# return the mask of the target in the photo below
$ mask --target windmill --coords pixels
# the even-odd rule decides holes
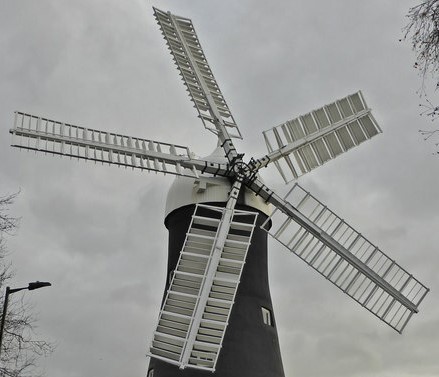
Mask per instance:
[[[269,153],[259,158],[243,159],[234,146],[233,139],[242,136],[209,66],[191,21],[154,8],[155,15],[191,98],[205,127],[218,137],[218,148],[213,155],[198,159],[187,147],[76,126],[20,112],[15,113],[13,146],[17,147],[157,172],[173,174],[177,176],[168,198],[166,224],[170,232],[168,276],[161,309],[148,353],[152,358],[149,370],[149,376],[203,376],[209,371],[221,376],[283,376],[275,322],[269,293],[266,266],[266,236],[270,235],[365,308],[397,331],[401,333],[428,291],[426,287],[316,198],[296,183],[283,199],[259,178],[258,171],[272,162],[286,182],[293,180],[380,133],[380,129],[370,111],[360,91],[263,132]]]

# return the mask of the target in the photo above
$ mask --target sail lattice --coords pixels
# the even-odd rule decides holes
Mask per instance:
[[[312,229],[302,226],[290,216],[281,211],[278,207],[262,226],[267,232],[327,279],[352,298],[383,321],[396,330],[402,332],[407,323],[429,290],[412,275],[384,253],[312,195],[296,183],[286,198],[287,202],[292,206],[312,224]],[[270,219],[276,225],[268,229]],[[324,242],[331,238],[331,243]]]
[[[306,114],[286,122],[263,133],[266,144],[269,152],[268,156],[270,161],[273,161],[285,181],[288,182],[320,166],[356,146],[368,140],[381,132],[379,127],[364,99],[360,91]]]
[[[225,241],[218,263],[212,276],[207,275],[219,234],[218,230],[223,217],[224,208],[200,204],[196,206],[188,232],[162,308],[149,352],[150,356],[178,365],[182,368],[193,368],[214,371],[220,351],[242,272],[255,225],[257,213],[245,211],[234,210]],[[202,299],[203,295],[207,298],[204,305]]]
[[[220,118],[226,127],[229,135],[228,136],[243,139],[230,110],[218,85],[205,56],[191,20],[186,18],[177,16],[154,8],[155,15],[175,62],[189,93],[190,97],[194,104],[206,128],[215,133],[220,132],[215,126],[216,118]]]
[[[191,153],[188,147],[144,139],[82,127],[16,111],[14,128],[9,131],[13,136],[12,146],[14,147],[81,159],[164,173],[198,178],[198,167],[190,162]]]

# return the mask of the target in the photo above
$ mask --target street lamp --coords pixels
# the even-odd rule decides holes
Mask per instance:
[[[1,350],[4,328],[5,320],[7,311],[8,301],[9,295],[16,292],[27,289],[28,290],[33,290],[48,286],[51,286],[51,283],[47,282],[43,282],[35,281],[37,282],[33,282],[29,283],[27,287],[18,288],[14,288],[12,289],[8,286],[6,287],[6,291],[4,300],[3,313],[1,321],[0,330],[0,352],[1,354]]]

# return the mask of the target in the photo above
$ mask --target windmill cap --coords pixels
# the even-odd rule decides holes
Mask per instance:
[[[168,192],[166,203],[165,218],[173,211],[184,206],[201,203],[225,203],[228,199],[231,186],[230,180],[224,177],[215,177],[201,174],[199,178],[193,178],[177,176],[170,188]],[[245,192],[243,196],[243,200],[239,200],[238,204],[242,204],[260,211],[269,216],[271,213],[271,206],[249,189],[245,188]],[[214,150],[212,154],[202,159],[210,162],[227,163],[223,150],[219,147]]]

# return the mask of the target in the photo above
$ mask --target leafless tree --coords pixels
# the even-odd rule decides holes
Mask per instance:
[[[36,320],[32,312],[32,307],[21,299],[17,301],[11,300],[8,309],[7,315],[5,319],[5,324],[0,362],[0,376],[17,377],[35,377],[38,373],[36,362],[39,356],[46,355],[53,351],[53,346],[50,342],[35,339],[34,327]],[[4,294],[6,285],[13,275],[11,264],[6,261],[7,253],[5,242],[5,236],[14,234],[18,226],[18,219],[9,214],[9,209],[17,194],[0,197],[0,282],[1,302],[4,302]]]
[[[417,55],[416,61],[414,65],[420,72],[423,79],[422,89],[425,93],[425,79],[427,74],[431,73],[436,81],[436,88],[439,87],[439,56],[439,0],[427,0],[414,7],[410,8],[407,16],[409,21],[404,30],[406,39],[410,39],[413,49]],[[435,115],[438,115],[437,108]]]
[[[404,30],[404,37],[411,41],[412,48],[416,54],[416,60],[413,66],[419,70],[422,79],[422,83],[419,92],[420,96],[426,101],[420,105],[421,109],[421,114],[430,117],[432,121],[436,120],[439,116],[439,106],[431,102],[428,97],[427,92],[426,80],[429,74],[434,81],[436,90],[439,89],[439,0],[427,0],[409,9],[407,16],[409,21]],[[419,130],[426,140],[439,135],[439,128],[429,130]],[[438,142],[435,146],[439,146]]]

